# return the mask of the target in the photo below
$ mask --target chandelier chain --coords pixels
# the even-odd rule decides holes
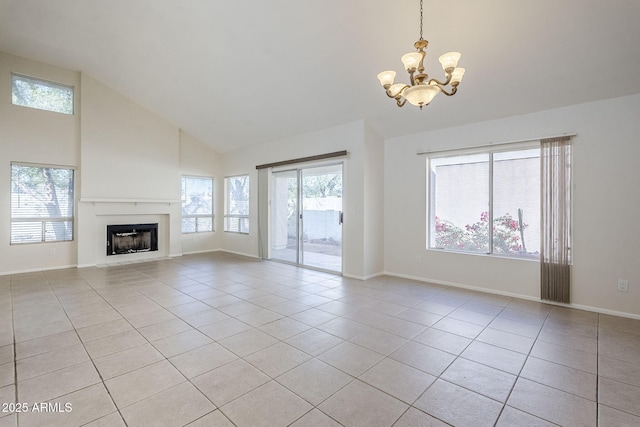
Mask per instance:
[[[423,40],[423,0],[420,0],[420,40]]]

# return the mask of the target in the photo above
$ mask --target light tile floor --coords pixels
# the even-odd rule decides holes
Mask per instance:
[[[589,426],[640,426],[640,321],[390,277],[359,281],[282,264],[217,253],[96,268],[59,270],[0,277],[0,426],[288,426]]]

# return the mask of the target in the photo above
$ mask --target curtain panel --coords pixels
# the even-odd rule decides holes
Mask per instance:
[[[541,299],[563,303],[570,303],[571,287],[571,193],[572,186],[571,179],[571,137],[560,137],[541,140],[541,247],[540,252],[541,260]]]

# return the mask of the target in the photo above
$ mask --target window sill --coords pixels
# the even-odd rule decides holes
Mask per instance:
[[[215,230],[210,230],[212,231],[205,231],[187,232],[183,232],[180,234],[187,235],[193,235],[202,234],[215,233]]]
[[[434,248],[426,248],[427,251],[442,253],[446,253],[458,255],[462,255],[477,256],[491,258],[506,259],[511,260],[533,262],[540,262],[539,256],[530,257],[526,257],[510,256],[499,254],[477,253],[472,252],[458,251],[442,249]]]

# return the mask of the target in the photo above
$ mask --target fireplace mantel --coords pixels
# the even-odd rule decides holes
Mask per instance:
[[[113,257],[106,255],[105,246],[105,232],[107,225],[120,224],[137,224],[158,223],[158,251],[133,253],[127,256],[128,261],[146,260],[171,256],[179,256],[182,250],[181,235],[181,203],[175,199],[130,198],[100,197],[80,197],[78,205],[78,264],[82,266],[100,265],[114,261]]]

